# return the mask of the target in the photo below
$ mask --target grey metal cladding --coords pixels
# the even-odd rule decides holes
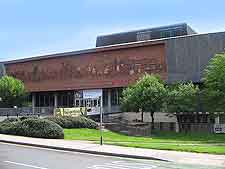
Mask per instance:
[[[201,81],[204,70],[210,59],[217,53],[224,52],[225,46],[225,32],[218,33],[214,33],[199,35],[188,36],[177,38],[173,38],[166,40],[166,55],[168,75],[168,83],[176,81],[192,81],[197,83]]]
[[[6,75],[6,72],[4,64],[0,63],[0,78],[5,75]]]

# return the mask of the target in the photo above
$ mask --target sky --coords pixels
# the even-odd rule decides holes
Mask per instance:
[[[186,22],[196,31],[200,33],[216,32],[225,31],[225,0],[137,0],[0,0],[0,61],[12,60],[17,59],[49,54],[65,52],[86,49],[95,47],[96,37],[101,35],[140,29]]]

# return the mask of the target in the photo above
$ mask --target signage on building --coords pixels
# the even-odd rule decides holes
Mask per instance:
[[[93,99],[97,98],[102,97],[102,89],[93,89],[89,90],[83,90],[83,98],[86,99]]]
[[[225,124],[214,124],[214,133],[225,133]]]
[[[86,115],[86,108],[84,107],[76,107],[74,108],[58,108],[54,109],[54,116],[58,117],[63,116],[76,117],[82,115]]]
[[[87,115],[96,115],[100,114],[100,107],[88,107],[87,110]]]
[[[103,91],[101,90],[103,89],[93,89],[89,90],[83,90],[83,99],[87,99],[85,105],[85,106],[87,109],[87,115],[95,115],[100,114],[101,99]]]

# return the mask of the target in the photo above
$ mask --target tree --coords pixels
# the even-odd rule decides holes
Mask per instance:
[[[1,100],[0,103],[0,107],[4,107],[9,108],[15,106],[22,106],[25,102],[27,94],[27,93],[24,86],[23,82],[10,76],[3,76],[0,80],[0,96]]]
[[[191,82],[186,83],[182,83],[180,82],[167,87],[168,93],[167,102],[166,106],[169,113],[176,113],[178,123],[180,123],[179,113],[181,112],[190,113],[196,112],[198,107],[199,101],[199,90],[198,86],[196,86]],[[197,115],[198,117],[198,112]]]
[[[121,105],[123,110],[136,111],[141,110],[142,114],[144,113],[142,112],[150,112],[151,117],[152,121],[152,130],[154,130],[154,113],[160,110],[163,105],[164,101],[166,97],[166,89],[162,81],[159,76],[145,74],[142,78],[133,85],[125,89],[122,94],[122,105]]]
[[[194,112],[197,110],[198,102],[199,89],[198,86],[194,86],[194,85],[192,82],[184,83],[179,82],[181,83],[177,83],[168,87],[167,108],[168,111],[173,113],[176,112],[176,113],[183,112]]]
[[[210,112],[224,112],[225,110],[225,53],[220,53],[222,54],[216,54],[210,61],[204,72],[203,76],[204,88],[203,92],[205,97],[204,102],[205,109]]]

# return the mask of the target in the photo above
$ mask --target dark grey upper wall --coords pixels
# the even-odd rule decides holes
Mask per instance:
[[[211,58],[217,53],[224,52],[225,46],[225,32],[221,32],[219,33],[212,33],[208,34],[200,35],[187,36],[178,38],[173,38],[166,40],[166,55],[168,70],[168,83],[180,80],[186,81],[201,82],[203,71],[206,66]]]
[[[0,63],[0,78],[5,75],[6,75],[5,67],[4,64]]]
[[[164,38],[180,36],[193,34],[197,33],[185,23],[180,23],[182,24],[178,24],[172,25],[159,27],[147,29],[138,30],[134,31],[118,33],[114,34],[99,36],[97,38],[96,43],[96,47],[103,46],[113,45],[117,44],[128,43],[132,42],[150,40]]]

